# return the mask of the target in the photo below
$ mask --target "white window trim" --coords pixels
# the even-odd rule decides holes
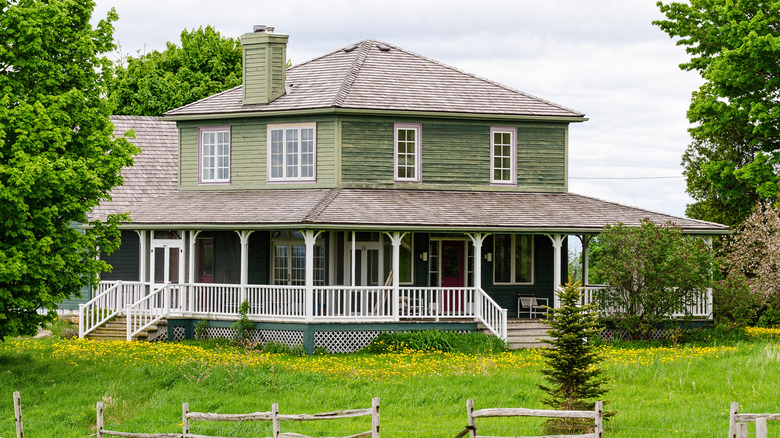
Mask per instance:
[[[422,164],[421,159],[422,155],[421,146],[421,124],[394,123],[394,129],[393,152],[393,180],[396,182],[407,182],[418,183],[422,181]],[[398,177],[398,131],[403,129],[404,130],[415,130],[415,176],[411,178],[402,178]]]
[[[316,123],[297,123],[295,124],[271,124],[267,125],[267,139],[266,162],[267,160],[266,179],[266,183],[307,183],[316,182],[317,174],[317,128]],[[271,155],[272,139],[272,131],[280,129],[283,130],[296,127],[299,131],[302,129],[312,129],[314,142],[313,149],[313,169],[312,176],[303,178],[299,176],[294,178],[285,176],[276,178],[272,177],[272,159]],[[286,173],[286,152],[283,152],[283,173]],[[298,168],[300,176],[301,164],[301,160],[299,159]],[[300,135],[299,138],[299,147],[298,154],[299,158],[301,153],[300,148]]]
[[[516,274],[516,240],[517,234],[511,234],[511,240],[510,244],[511,249],[510,262],[510,282],[497,282],[495,278],[495,256],[496,252],[495,243],[495,237],[493,240],[493,285],[531,285],[535,284],[535,237],[532,235],[530,240],[531,244],[531,277],[530,282],[515,282]]]
[[[502,186],[517,186],[517,129],[513,127],[490,127],[490,179],[491,185]],[[509,133],[511,137],[510,180],[508,181],[495,179],[495,165],[495,153],[494,134],[496,133]]]
[[[198,180],[199,184],[230,184],[232,171],[232,134],[230,126],[220,126],[218,127],[202,127],[198,129]],[[204,168],[203,137],[205,133],[220,133],[222,132],[226,132],[228,136],[228,177],[223,179],[217,178],[217,168],[218,156],[216,148],[215,149],[214,173],[215,177],[210,179],[204,178],[204,172],[206,169]]]

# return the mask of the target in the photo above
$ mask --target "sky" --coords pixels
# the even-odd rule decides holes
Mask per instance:
[[[689,198],[686,193],[680,158],[690,142],[686,113],[692,93],[703,82],[697,73],[678,69],[688,58],[683,48],[651,22],[663,18],[654,0],[483,0],[479,2],[459,0],[284,0],[280,1],[252,0],[98,0],[93,19],[103,18],[112,6],[119,15],[114,34],[122,53],[134,56],[155,50],[164,50],[167,42],[179,44],[181,31],[211,25],[224,36],[237,37],[252,31],[253,25],[262,24],[275,27],[275,32],[289,35],[287,54],[294,65],[365,39],[380,40],[584,113],[590,120],[569,126],[569,192],[683,217]]]

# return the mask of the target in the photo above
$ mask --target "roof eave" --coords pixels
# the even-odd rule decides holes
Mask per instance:
[[[231,118],[254,118],[286,116],[343,114],[348,115],[367,115],[417,117],[452,119],[476,119],[532,121],[561,122],[584,122],[590,120],[584,116],[566,116],[507,114],[473,113],[453,112],[392,110],[331,107],[321,108],[286,110],[252,111],[172,115],[163,115],[162,120],[181,121],[209,120]]]

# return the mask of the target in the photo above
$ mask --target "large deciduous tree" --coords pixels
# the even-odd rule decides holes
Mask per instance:
[[[593,268],[608,285],[597,297],[602,309],[617,327],[627,330],[633,338],[649,339],[652,330],[665,319],[678,312],[687,313],[687,307],[697,301],[711,282],[712,252],[708,245],[700,238],[683,235],[681,229],[673,224],[657,225],[645,218],[639,227],[629,227],[622,224],[607,226],[599,237],[601,248],[600,257],[594,261]]]
[[[154,51],[135,58],[129,57],[124,61],[127,65],[117,65],[109,89],[109,98],[115,106],[114,114],[158,116],[170,110],[242,84],[242,50],[238,39],[223,37],[213,28],[208,26],[190,31],[184,30],[181,34],[181,47],[168,41],[167,49],[161,52]]]
[[[780,159],[780,62],[780,0],[691,0],[686,3],[657,3],[667,19],[653,22],[671,37],[678,38],[677,45],[684,45],[691,59],[680,66],[683,70],[697,71],[706,82],[693,94],[687,117],[693,125],[689,130],[693,139],[682,159],[687,180],[687,192],[697,201],[688,206],[687,214],[695,218],[736,225],[747,217],[758,200],[776,200],[778,196],[778,169]]]
[[[77,225],[86,221],[85,213],[108,197],[109,189],[121,183],[120,168],[131,164],[135,149],[126,139],[113,139],[103,73],[110,64],[101,54],[113,49],[113,22],[117,17],[113,10],[93,29],[90,23],[94,2],[81,0],[0,0],[0,341],[9,335],[34,333],[39,324],[51,319],[59,301],[77,294],[108,265],[96,259],[98,248],[108,253],[116,247],[118,235],[114,219],[107,224],[95,223],[81,230]],[[39,315],[38,309],[50,310]]]

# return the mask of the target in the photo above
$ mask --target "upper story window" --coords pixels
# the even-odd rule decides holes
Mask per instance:
[[[402,182],[421,182],[421,124],[394,124],[394,180]]]
[[[199,160],[200,164],[199,175],[199,182],[204,183],[230,183],[230,143],[231,139],[229,127],[213,127],[199,129]]]
[[[306,124],[268,125],[268,177],[268,181],[291,182],[316,181],[316,123]]]
[[[516,180],[517,170],[516,165],[517,161],[516,148],[516,128],[507,128],[491,127],[491,184],[500,185],[516,185]]]
[[[493,255],[494,275],[494,284],[533,284],[533,264],[534,254],[533,235],[520,235],[496,234],[494,237],[494,251]]]

